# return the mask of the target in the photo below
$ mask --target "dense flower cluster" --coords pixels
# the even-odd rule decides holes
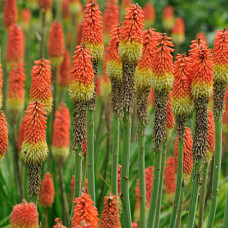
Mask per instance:
[[[5,1],[4,10],[4,23],[6,28],[9,28],[11,25],[16,23],[18,18],[17,3],[17,1],[15,0],[7,0]]]
[[[183,18],[176,18],[174,26],[172,30],[172,37],[173,41],[176,45],[180,45],[184,42],[185,38],[185,26]]]
[[[41,9],[45,11],[51,8],[52,8],[53,0],[38,0],[39,6]]]
[[[146,29],[153,26],[155,21],[156,15],[154,7],[151,2],[147,2],[144,7],[143,9],[144,13],[144,28]]]
[[[62,223],[60,219],[58,218],[55,219],[56,225],[53,226],[53,228],[66,228],[66,226],[62,225]]]
[[[3,159],[6,152],[6,151],[8,144],[8,131],[6,118],[4,113],[2,112],[4,111],[0,111],[0,136],[1,140],[0,147],[0,162]]]
[[[163,26],[165,30],[171,30],[173,27],[175,21],[174,14],[174,10],[172,6],[166,6],[163,10],[163,21],[162,19]]]
[[[61,87],[67,87],[69,82],[70,68],[70,54],[68,50],[66,49],[65,48],[65,52],[63,60],[60,66],[59,66],[58,83]]]

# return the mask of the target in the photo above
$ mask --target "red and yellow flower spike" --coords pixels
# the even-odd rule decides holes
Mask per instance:
[[[70,145],[70,114],[69,110],[64,103],[61,103],[59,107],[59,111],[58,109],[55,114],[55,118],[53,126],[53,130],[52,147],[52,154],[53,156],[56,160],[59,165],[63,165],[69,155],[70,151],[69,149]]]
[[[119,8],[117,5],[118,0],[107,0],[106,4],[106,8],[105,8],[103,17],[104,25],[103,32],[104,30],[104,43],[107,45],[109,43],[111,31],[115,28],[115,26],[119,24]]]
[[[90,59],[91,57],[91,52],[83,45],[81,46],[77,46],[76,49],[75,54],[73,57],[73,61],[71,70],[70,75],[69,90],[68,88],[70,98],[74,101],[77,102],[88,102],[93,98],[94,86],[94,76],[92,64]]]
[[[143,9],[144,13],[144,28],[147,29],[148,27],[152,27],[154,24],[156,18],[156,14],[153,4],[151,2],[147,2],[144,7]]]
[[[173,92],[171,90],[170,92],[167,104],[166,119],[166,126],[167,138],[170,138],[171,135],[174,127],[175,125],[175,119],[174,115],[172,111],[172,106],[171,101]]]
[[[20,228],[18,227],[25,228],[39,228],[39,215],[37,211],[36,207],[34,203],[27,203],[26,200],[23,199],[22,203],[14,206],[10,216],[10,228]]]
[[[172,88],[174,79],[173,76],[173,57],[170,53],[174,52],[173,46],[174,46],[172,42],[171,43],[171,38],[166,36],[163,32],[163,34],[157,33],[156,37],[156,41],[154,46],[155,52],[153,56],[152,63],[153,78],[152,83],[152,87],[155,92],[158,91],[164,91],[162,90],[168,91]]]
[[[53,228],[68,228],[66,226],[62,225],[62,223],[60,219],[61,218],[57,218],[55,219],[56,225],[53,226]]]
[[[5,155],[7,149],[8,143],[8,132],[7,123],[5,115],[1,109],[0,112],[0,136],[1,140],[0,147],[0,161],[2,161]]]
[[[142,55],[143,39],[143,27],[144,15],[143,11],[139,5],[137,4],[133,4],[129,6],[131,7],[125,10],[128,12],[124,18],[125,19],[122,25],[120,32],[119,54],[122,60],[134,64],[140,59]]]
[[[80,196],[80,197],[75,199],[74,201],[75,205],[73,211],[72,224],[72,228],[74,228],[83,223],[81,222],[85,222],[85,224],[89,225],[89,224],[93,225],[90,227],[96,228],[98,225],[98,213],[97,209],[94,205],[94,203],[91,198],[88,194],[85,193]]]
[[[65,52],[63,60],[59,68],[58,80],[58,84],[62,87],[67,87],[69,82],[70,68],[71,65],[70,60],[70,54],[68,50],[66,49],[65,48]]]
[[[17,23],[18,18],[17,1],[18,0],[6,0],[4,6],[4,24],[6,28],[8,28],[13,24]]]
[[[183,182],[185,186],[189,184],[193,167],[193,159],[191,149],[192,151],[193,142],[191,134],[191,130],[187,127],[186,126],[185,130],[183,148]],[[174,159],[175,161],[175,171],[177,172],[178,147],[178,138],[176,138],[174,147],[175,149]]]
[[[17,147],[19,152],[21,151],[23,142],[24,140],[24,130],[25,122],[25,118],[23,117],[20,124],[18,131],[18,132]]]
[[[100,220],[98,227],[99,228],[121,228],[120,218],[118,206],[117,196],[113,195],[110,194],[109,197],[105,196],[104,199],[104,207],[101,215]]]
[[[46,11],[52,8],[53,0],[38,0],[39,6],[41,9],[41,10]]]
[[[49,60],[41,59],[42,60],[38,60],[34,61],[35,64],[32,69],[31,76],[31,80],[30,99],[30,103],[31,103],[37,100],[41,103],[45,105],[46,110],[47,114],[51,113],[52,109],[52,104],[53,100],[51,90],[51,65],[50,67],[51,62]]]
[[[61,9],[63,21],[66,23],[69,23],[70,19],[70,9],[69,4],[70,6],[70,0],[63,0],[62,2]]]
[[[172,6],[166,6],[163,10],[163,18],[162,22],[164,29],[168,31],[172,29],[175,21],[174,14],[174,10]]]
[[[22,62],[24,57],[24,35],[22,30],[18,25],[14,24],[10,26],[8,37],[7,46],[6,57],[6,61],[9,66],[13,64],[13,63]]]
[[[21,12],[21,19],[20,23],[22,28],[24,31],[28,31],[29,27],[30,29],[31,14],[31,10],[27,9],[22,9]]]
[[[184,42],[185,38],[185,26],[183,18],[179,18],[181,17],[177,18],[176,18],[174,26],[172,30],[172,37],[174,44],[179,45],[180,45]]]
[[[207,40],[206,35],[202,32],[198,32],[196,35],[196,39],[195,37],[196,40],[200,39],[203,40],[207,45]]]
[[[13,64],[12,68],[9,74],[10,79],[9,81],[9,85],[7,98],[6,102],[7,106],[7,109],[11,112],[17,114],[19,114],[24,107],[25,95],[25,91],[24,89],[25,85],[24,83],[25,81],[24,64],[20,63],[16,64]]]
[[[52,24],[49,36],[49,57],[53,66],[59,66],[63,60],[64,53],[65,49],[64,44],[64,34],[62,24],[56,20],[54,20]]]
[[[91,2],[93,3],[88,3],[86,6],[84,18],[83,23],[83,27],[81,44],[85,44],[92,54],[93,58],[94,59],[92,60],[97,62],[102,60],[103,59],[104,51],[103,40],[101,11],[99,10],[99,6],[97,3]]]
[[[138,66],[136,67],[135,80],[135,85],[136,91],[144,91],[144,90],[149,88],[152,84],[152,78],[153,80],[152,73],[152,57],[153,59],[155,41],[156,33],[154,30],[155,29],[148,29],[144,31],[143,32],[143,51],[141,60],[138,62]]]
[[[42,205],[46,207],[52,207],[53,203],[54,203],[54,199],[55,193],[54,184],[52,176],[49,172],[46,172],[43,179],[41,186],[40,200]]]
[[[209,163],[211,160],[213,156],[215,149],[215,127],[214,116],[211,110],[209,110],[208,115],[208,131],[207,142],[208,146],[207,155],[207,162]]]

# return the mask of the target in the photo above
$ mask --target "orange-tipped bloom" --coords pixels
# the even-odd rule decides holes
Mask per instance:
[[[21,12],[21,19],[20,23],[23,30],[26,31],[28,30],[30,26],[31,16],[31,10],[27,9],[22,9]]]
[[[46,11],[51,8],[52,8],[53,0],[38,0],[39,6],[42,10]]]
[[[117,198],[115,195],[111,195],[110,193],[109,197],[105,196],[104,199],[104,207],[101,215],[99,224],[98,228],[121,228],[120,217],[118,207],[118,203]]]
[[[41,188],[40,199],[43,206],[47,207],[51,207],[53,205],[54,201],[55,192],[53,179],[51,174],[48,172],[46,173],[45,173],[41,186]]]
[[[60,219],[58,218],[55,219],[56,225],[53,226],[53,228],[66,228],[66,226],[62,225],[62,223]]]
[[[91,196],[85,193],[80,196],[80,197],[75,199],[74,201],[75,205],[73,211],[72,224],[72,228],[74,228],[78,226],[76,225],[81,225],[82,222],[85,222],[85,224],[91,224],[93,228],[96,228],[98,225],[98,213],[97,209],[94,205],[94,203],[91,198]]]
[[[3,159],[6,152],[6,151],[8,144],[8,131],[6,118],[4,113],[0,109],[0,137],[1,141],[0,146],[0,162]]]
[[[73,57],[73,61],[70,74],[69,91],[69,95],[72,100],[76,102],[87,102],[91,100],[93,96],[94,88],[94,76],[92,64],[90,59],[91,57],[91,53],[84,45],[82,46],[77,46],[76,49],[75,54]]]
[[[58,80],[58,84],[62,87],[67,87],[69,82],[70,68],[70,55],[68,50],[66,49],[65,48],[65,52],[63,60],[59,68]]]
[[[8,37],[7,45],[6,58],[7,64],[17,63],[18,62],[22,62],[24,57],[24,35],[22,30],[18,25],[14,24],[10,26]]]
[[[10,216],[10,228],[39,228],[39,215],[37,211],[36,207],[34,203],[27,203],[26,200],[23,200],[21,204],[18,204],[14,206]]]
[[[64,53],[65,49],[64,44],[64,34],[62,24],[56,20],[54,20],[52,24],[49,36],[49,55],[52,65],[57,66],[59,66],[63,60]]]
[[[132,228],[138,228],[139,227],[137,222],[133,222],[132,224]]]
[[[9,87],[8,92],[6,103],[7,105],[7,109],[11,112],[17,114],[24,108],[25,92],[24,88],[25,86],[24,82],[25,82],[24,64],[13,64],[12,68],[9,74],[10,79],[9,83]]]
[[[175,120],[174,115],[172,111],[172,106],[171,101],[173,92],[171,90],[170,92],[167,104],[166,119],[166,127],[167,135],[168,139],[170,137],[173,130],[175,124]]]
[[[188,117],[192,111],[193,109],[193,102],[191,96],[191,85],[190,76],[191,68],[190,66],[191,62],[189,56],[188,58],[186,54],[177,54],[176,60],[174,66],[174,83],[173,87],[172,106],[172,110],[173,112],[176,117],[180,116],[184,116]]]
[[[174,10],[172,6],[166,6],[163,10],[163,18],[162,23],[165,30],[171,30],[173,27],[175,21],[174,14]]]
[[[26,164],[34,164],[36,165],[41,164],[46,160],[48,152],[48,147],[46,141],[46,119],[45,105],[40,103],[39,101],[34,101],[36,102],[30,103],[25,112],[25,116],[24,137],[24,141],[22,147],[21,155],[23,160]]]
[[[107,0],[106,5],[106,7],[104,11],[104,17],[103,15],[104,25],[104,43],[107,45],[110,39],[109,37],[111,32],[115,27],[115,26],[119,24],[119,7],[117,5],[117,1],[115,0]]]
[[[196,40],[200,39],[203,40],[207,45],[207,40],[206,35],[202,32],[198,32],[196,35],[196,39],[195,37]]]
[[[180,45],[184,42],[185,38],[185,26],[183,18],[176,18],[174,26],[172,30],[172,37],[174,44],[179,45]]]
[[[92,3],[88,3],[86,6],[84,18],[83,23],[83,27],[81,44],[85,44],[92,54],[94,61],[99,61],[103,59],[104,51],[103,40],[101,11],[99,9],[99,5],[93,2]]]
[[[70,10],[69,6],[70,0],[63,0],[62,3],[61,12],[62,10],[62,18],[66,21],[68,21],[70,18],[70,13],[69,8]]]
[[[154,30],[155,29],[148,29],[144,31],[143,32],[143,51],[141,60],[138,63],[138,65],[136,69],[135,78],[135,86],[137,91],[139,92],[149,88],[152,84],[152,78],[153,80],[152,73],[152,57],[153,59],[155,41],[156,33]]]
[[[207,157],[207,161],[210,162],[213,156],[215,149],[215,127],[214,116],[211,110],[209,110],[208,115],[208,131],[207,142],[208,146]]]
[[[70,137],[70,114],[69,110],[64,103],[61,103],[59,107],[59,111],[58,109],[55,114],[55,118],[53,126],[53,130],[52,147],[52,154],[58,163],[63,164],[64,164],[66,160],[69,155]]]
[[[193,159],[191,149],[192,151],[193,139],[192,141],[191,130],[187,127],[186,126],[185,131],[183,147],[183,179],[184,185],[188,185],[189,181],[190,182],[192,170],[193,168]],[[178,138],[176,138],[175,143],[175,147],[174,145],[175,151],[174,157],[175,163],[175,170],[177,173],[178,155]]]
[[[31,80],[30,99],[30,103],[31,103],[37,100],[45,105],[46,110],[48,114],[52,111],[52,104],[53,100],[51,90],[51,70],[50,61],[48,60],[40,59],[42,60],[38,60],[34,61],[35,64],[32,69],[31,76]]]
[[[228,30],[226,29],[225,29],[221,31],[217,31],[215,38],[213,52],[212,56],[213,56],[214,65],[213,69],[214,77],[214,81],[215,81],[226,84],[228,83]]]
[[[4,23],[6,28],[8,28],[13,24],[17,23],[18,17],[17,5],[17,1],[15,0],[7,0],[5,1],[4,10]]]
[[[144,22],[144,28],[147,29],[148,27],[152,27],[154,24],[156,16],[156,14],[153,4],[151,2],[147,2],[144,7],[144,9],[143,7],[145,21]]]
[[[172,42],[171,43],[171,38],[166,36],[167,35],[163,34],[158,33],[156,36],[156,41],[154,46],[155,52],[153,56],[152,63],[153,78],[152,83],[152,87],[154,91],[154,92],[159,91],[164,91],[162,90],[168,91],[172,88],[173,82],[173,57],[171,54],[174,50],[172,47],[174,46]]]
[[[164,176],[165,182],[165,191],[168,197],[168,199],[170,195],[172,199],[173,202],[173,197],[175,193],[176,186],[175,181],[175,162],[173,157],[168,157],[166,161],[165,172]]]
[[[129,6],[131,7],[125,10],[128,12],[124,18],[125,19],[122,25],[120,32],[119,54],[122,60],[122,61],[126,61],[130,63],[134,63],[135,64],[140,59],[142,55],[143,39],[143,27],[144,15],[143,11],[139,5],[137,4],[133,4]]]
[[[21,121],[20,128],[19,126],[18,132],[17,147],[19,151],[21,151],[23,142],[24,140],[24,130],[25,122],[25,118],[23,117]]]

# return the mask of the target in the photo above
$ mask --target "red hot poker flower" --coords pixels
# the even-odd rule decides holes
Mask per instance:
[[[173,41],[176,45],[180,45],[184,42],[185,38],[185,26],[183,18],[176,18],[174,26],[172,30],[172,35]]]
[[[207,40],[206,35],[202,32],[198,32],[196,35],[196,39],[195,37],[196,40],[200,39],[203,40],[207,45]]]
[[[3,112],[3,111],[0,110],[0,136],[1,140],[0,147],[0,162],[3,159],[6,152],[6,151],[8,144],[8,131],[6,118]]]
[[[70,54],[68,50],[66,49],[65,48],[65,52],[63,60],[59,68],[58,80],[58,84],[63,87],[67,87],[69,82],[70,68]]]
[[[14,206],[10,216],[10,227],[13,228],[24,227],[22,228],[28,227],[35,228],[39,228],[39,215],[37,211],[36,207],[34,203],[27,203],[26,200],[23,200],[21,204],[18,204]]]
[[[15,0],[7,0],[5,1],[4,10],[4,23],[6,28],[8,28],[13,24],[17,23],[18,18],[17,1]]]
[[[73,202],[74,192],[74,175],[72,175],[71,184],[71,202]],[[88,181],[86,177],[85,189],[85,193],[89,194],[88,193]]]
[[[91,224],[93,228],[96,228],[98,225],[98,212],[95,206],[94,207],[94,203],[91,198],[89,194],[84,193],[78,198],[76,198],[74,202],[75,204],[73,211],[72,224],[72,228],[78,227],[76,226],[81,224],[83,221],[87,224]]]
[[[174,16],[174,10],[172,6],[166,6],[163,10],[163,21],[162,21],[164,29],[167,30],[171,30],[173,27],[175,19]]]
[[[45,11],[51,8],[52,8],[53,0],[38,0],[39,6],[41,9]]]
[[[41,190],[40,199],[43,206],[47,207],[51,207],[53,205],[54,201],[55,192],[53,179],[51,174],[48,172],[46,173],[45,173],[41,186]]]
[[[56,225],[53,226],[53,228],[67,228],[63,225],[62,224],[62,223],[60,219],[58,218],[55,219]]]
[[[31,18],[31,10],[27,9],[22,9],[21,12],[21,21],[20,23],[23,30],[26,31],[29,29]]]
[[[144,7],[143,9],[145,18],[144,24],[144,28],[147,29],[148,27],[152,27],[154,24],[156,16],[156,14],[153,4],[151,2],[147,2]]]

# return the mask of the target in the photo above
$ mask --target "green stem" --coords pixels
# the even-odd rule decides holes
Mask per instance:
[[[156,210],[156,206],[158,201],[159,183],[160,179],[161,163],[162,152],[161,151],[161,146],[164,144],[160,145],[162,144],[158,145],[157,144],[155,148],[154,163],[154,169],[153,184],[151,198],[150,206],[148,215],[147,224],[147,228],[151,228],[154,227],[155,214]]]
[[[208,221],[207,228],[212,228],[213,226],[216,211],[217,199],[217,198],[219,190],[219,183],[221,167],[222,147],[222,111],[220,111],[217,118],[215,118],[215,144],[214,163],[213,175],[212,190],[212,198],[210,210],[208,218]]]
[[[139,146],[138,151],[138,155],[139,173],[139,180],[140,198],[140,228],[145,228],[146,226],[146,197],[145,178],[145,131],[145,127],[143,123],[143,120],[140,120],[139,125],[139,135],[138,142]]]
[[[167,147],[167,143],[168,142],[164,143],[162,153],[161,168],[160,181],[158,197],[158,201],[156,209],[155,226],[155,227],[159,227],[160,217],[161,208],[162,196],[163,183],[165,167],[166,155]]]
[[[91,198],[94,202],[95,205],[95,179],[94,160],[94,110],[88,109],[87,114],[87,157],[88,175],[88,192],[90,196],[91,194]]]
[[[112,161],[112,170],[111,187],[113,195],[119,196],[118,195],[118,165],[119,147],[119,117],[118,115],[114,113],[113,118],[113,144]]]
[[[197,209],[198,197],[200,185],[200,174],[201,164],[201,160],[199,160],[195,165],[195,170],[194,177],[193,188],[191,198],[189,213],[187,223],[187,228],[193,228],[194,224],[196,209]]]
[[[131,127],[130,114],[128,111],[124,110],[123,127],[123,151],[122,158],[121,177],[121,196],[123,211],[123,219],[124,227],[130,228],[132,226],[131,223],[131,211],[130,207],[129,190],[129,171],[130,155],[131,135]]]
[[[45,215],[44,228],[48,228],[48,224],[49,222],[48,223],[49,217],[48,215],[49,215],[48,211],[48,207],[45,207]]]
[[[181,226],[181,219],[183,207],[184,201],[184,187],[183,184],[181,188],[180,201],[177,214],[176,223],[175,228],[180,228]]]
[[[87,154],[83,154],[82,167],[82,184],[81,188],[83,189],[83,187],[85,192],[86,182],[86,169],[87,163],[86,165],[87,161]]]
[[[198,224],[198,228],[202,228],[203,226],[203,220],[205,204],[206,193],[207,181],[208,172],[209,164],[207,161],[204,165],[203,170],[203,175],[202,186],[200,196],[200,206],[199,213]]]
[[[228,227],[228,215],[227,217],[228,213],[228,192],[227,190],[226,204],[225,209],[223,223],[223,227],[225,227],[223,228]]]
[[[181,190],[182,183],[183,169],[183,136],[179,136],[181,137],[178,137],[178,157],[177,172],[176,183],[176,187],[174,201],[171,217],[169,225],[169,228],[173,228],[175,225],[177,214],[178,209],[180,200]]]

